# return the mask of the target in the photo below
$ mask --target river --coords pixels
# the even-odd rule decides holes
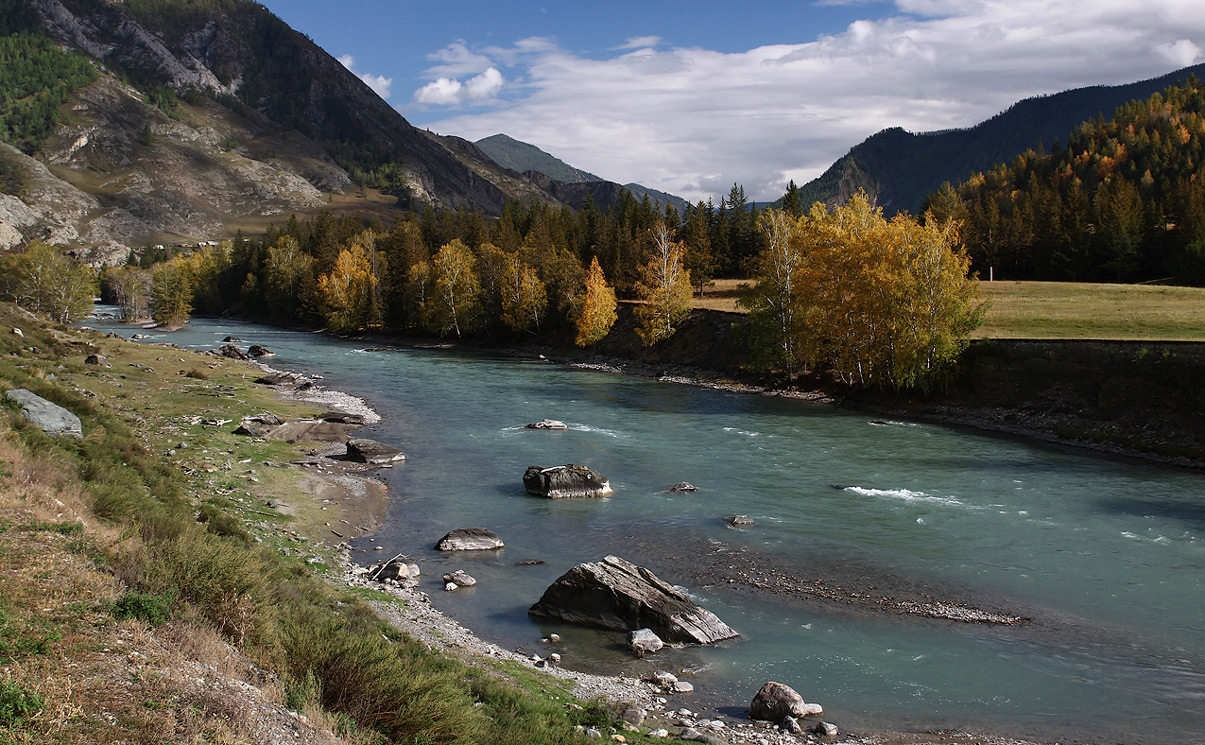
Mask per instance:
[[[408,461],[382,473],[391,495],[387,525],[354,549],[363,563],[402,551],[420,564],[431,601],[485,638],[507,647],[548,653],[540,638],[557,631],[566,667],[637,674],[664,666],[697,686],[685,707],[709,706],[736,716],[766,679],[784,682],[826,707],[826,718],[852,731],[963,728],[1018,737],[1120,743],[1202,743],[1205,726],[1205,475],[934,425],[876,419],[823,404],[712,390],[551,364],[440,349],[367,351],[362,343],[232,321],[194,318],[184,330],[151,338],[197,349],[215,348],[227,333],[274,350],[273,366],[323,375],[326,385],[365,398],[383,417],[362,434],[404,449]],[[660,652],[653,660],[632,661],[621,649],[622,636],[531,620],[525,611],[564,570],[611,553],[648,567],[689,593],[742,635],[736,642]],[[616,494],[603,500],[555,501],[526,496],[520,479],[527,465],[586,464],[610,477]],[[1015,625],[976,624],[876,610],[874,598],[921,599],[1000,611],[1027,619]],[[460,527],[488,527],[506,541],[506,549],[482,555],[442,555],[432,547],[447,530]],[[830,593],[776,593],[750,586],[743,578],[771,569],[805,588],[836,588]],[[439,576],[460,567],[480,580],[475,588],[445,594]],[[547,417],[570,424],[566,432],[530,431],[521,425]],[[693,494],[667,493],[667,487],[684,479],[700,488]],[[756,524],[732,529],[723,518],[747,513]],[[103,323],[128,336],[141,329]]]

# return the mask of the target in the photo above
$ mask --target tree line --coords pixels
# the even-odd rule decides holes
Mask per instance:
[[[1163,279],[1182,284],[1205,285],[1205,88],[1192,76],[1182,84],[1119,107],[1109,122],[1099,117],[1075,128],[1065,149],[1056,141],[1051,153],[1032,149],[986,172],[976,174],[956,188],[946,183],[925,205],[941,218],[961,220],[974,268],[982,274],[1011,279],[1126,282]]]

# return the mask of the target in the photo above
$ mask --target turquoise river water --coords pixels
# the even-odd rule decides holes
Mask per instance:
[[[383,418],[362,434],[403,448],[407,462],[381,474],[391,493],[388,521],[372,542],[357,543],[356,558],[364,563],[403,551],[420,564],[431,601],[485,638],[507,647],[548,653],[540,638],[558,631],[565,666],[638,675],[656,666],[674,670],[697,687],[680,705],[738,715],[766,679],[790,684],[846,730],[967,729],[1041,740],[1168,744],[1205,743],[1205,475],[1048,447],[934,425],[882,420],[820,404],[712,390],[551,364],[442,350],[366,351],[364,343],[225,320],[193,319],[185,330],[151,338],[197,349],[214,348],[229,333],[277,352],[272,366],[323,375],[327,386],[363,397]],[[525,612],[550,582],[575,564],[609,554],[622,556],[681,586],[743,636],[717,646],[664,651],[651,660],[634,661],[622,651],[621,635],[534,621]],[[742,575],[769,568],[777,574],[863,596],[922,597],[1009,612],[1032,620],[1013,626],[972,624],[872,610],[863,604],[752,589]],[[609,476],[617,492],[603,500],[555,501],[526,496],[520,479],[527,465],[586,464]],[[507,548],[484,555],[440,555],[432,546],[448,529],[486,526],[503,538]],[[476,588],[445,594],[439,576],[460,567],[479,579]],[[571,424],[568,432],[532,431],[521,425],[547,416]],[[722,518],[747,513],[757,524],[734,530]],[[681,479],[700,487],[693,495],[663,491]]]

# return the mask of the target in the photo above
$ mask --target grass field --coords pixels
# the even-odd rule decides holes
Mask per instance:
[[[1205,288],[1077,283],[996,281],[981,283],[983,294],[989,304],[984,325],[973,334],[975,338],[1013,338],[1205,341]],[[747,280],[717,280],[702,298],[695,298],[694,307],[738,312],[737,301]]]

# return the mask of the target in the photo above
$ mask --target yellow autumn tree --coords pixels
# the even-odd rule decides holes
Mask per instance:
[[[789,380],[793,378],[802,361],[803,314],[798,275],[804,259],[798,238],[799,225],[791,214],[783,210],[767,209],[758,216],[758,225],[765,239],[765,249],[753,260],[752,273],[758,282],[739,303],[750,311],[751,334],[754,340],[753,357],[764,367],[785,370]]]
[[[617,305],[615,290],[608,285],[596,255],[592,260],[590,268],[586,278],[584,295],[581,305],[581,311],[576,321],[577,334],[575,340],[577,346],[584,347],[595,343],[606,337],[617,319],[616,309]]]
[[[678,323],[690,313],[692,294],[690,275],[683,262],[684,252],[682,243],[671,240],[667,226],[663,223],[658,223],[653,230],[654,245],[652,258],[640,268],[636,291],[637,296],[641,303],[634,311],[639,322],[636,332],[645,346],[650,346],[672,335]]]
[[[507,256],[502,268],[499,286],[501,304],[502,320],[512,330],[520,331],[538,327],[547,310],[548,300],[544,282],[540,278],[535,269],[523,262],[518,253]]]
[[[480,287],[475,268],[475,258],[471,250],[457,238],[442,247],[432,261],[433,291],[428,305],[429,311],[426,318],[428,328],[444,336],[454,332],[459,337],[476,329],[481,320]]]
[[[349,247],[341,250],[330,271],[319,276],[317,283],[317,293],[323,318],[328,329],[340,333],[351,332],[365,327],[369,322],[375,281],[367,252],[360,243],[354,243]]]

